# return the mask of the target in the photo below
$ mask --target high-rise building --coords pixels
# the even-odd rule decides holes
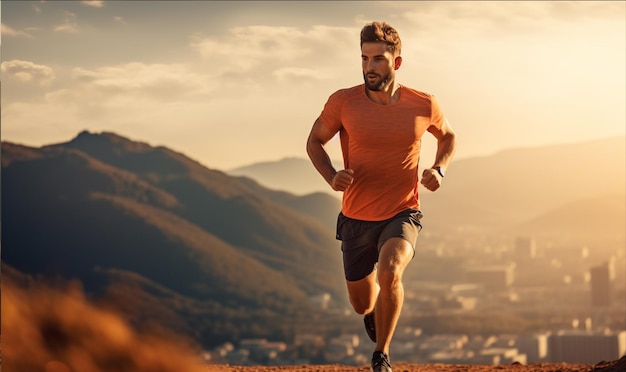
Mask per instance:
[[[484,287],[490,290],[504,290],[513,284],[516,264],[512,263],[511,264],[503,265],[484,266],[469,268],[466,272],[467,278],[469,282],[484,285]]]
[[[611,305],[611,282],[609,266],[608,262],[601,265],[590,268],[590,281],[591,301],[591,305],[595,307],[607,307]]]
[[[549,333],[539,333],[530,335],[520,336],[517,340],[517,345],[520,353],[526,354],[528,363],[537,363],[545,361],[548,355],[548,341]]]
[[[573,363],[596,364],[602,361],[615,360],[623,356],[626,352],[626,331],[616,332],[608,332],[596,333],[580,330],[569,330],[567,331],[561,331],[548,337],[548,347],[549,361],[553,363]]]
[[[517,237],[515,241],[515,253],[517,257],[522,258],[537,258],[537,248],[535,239],[530,237]]]

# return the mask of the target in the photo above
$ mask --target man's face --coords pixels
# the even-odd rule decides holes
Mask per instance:
[[[395,56],[387,50],[386,44],[382,42],[372,42],[363,44],[361,48],[362,52],[362,66],[364,81],[367,89],[373,91],[379,91],[387,89],[395,77],[395,71],[400,65],[401,57]]]

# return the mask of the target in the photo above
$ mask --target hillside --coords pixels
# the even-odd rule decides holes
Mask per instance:
[[[266,161],[248,165],[229,170],[226,170],[228,174],[236,176],[247,176],[255,180],[269,188],[288,191],[300,195],[304,195],[317,192],[332,192],[328,184],[319,175],[309,160],[300,158],[291,157],[281,159],[277,161]],[[339,169],[342,166],[340,162],[335,162],[335,167]]]
[[[487,156],[454,160],[449,169],[443,187],[434,194],[420,187],[420,196],[425,216],[423,221],[429,230],[446,231],[469,228],[490,231],[518,225],[571,203],[611,195],[624,195],[626,191],[626,137],[615,137],[578,143],[512,149],[503,151]],[[230,172],[252,177],[273,188],[296,193],[302,191],[301,187],[289,183],[289,178],[297,178],[313,188],[340,198],[340,194],[333,193],[306,159],[289,158],[274,162],[264,162],[239,168]],[[298,178],[289,176],[298,173]]]
[[[209,169],[181,154],[162,147],[154,147],[110,133],[95,134],[84,132],[69,142],[36,148],[2,142],[2,166],[3,264],[25,274],[80,279],[88,293],[106,292],[124,306],[124,299],[136,302],[135,312],[142,308],[165,314],[176,308],[178,315],[196,314],[186,320],[185,331],[200,333],[204,342],[218,342],[233,336],[233,323],[242,331],[259,322],[266,325],[257,334],[272,332],[266,321],[286,312],[306,312],[309,305],[307,297],[327,292],[337,299],[344,299],[340,259],[333,249],[337,244],[332,230],[320,211],[307,213],[311,200],[321,196],[302,197],[266,189],[249,179],[229,176],[222,172]],[[180,320],[171,315],[166,323],[180,325]],[[218,323],[222,324],[222,332],[210,328]]]
[[[611,194],[624,194],[626,190],[626,138],[622,136],[587,142],[506,150],[487,157],[463,159],[453,163],[450,169],[450,177],[446,179],[445,190],[448,195],[463,196],[477,205],[488,206],[513,220],[527,219],[547,211],[586,197],[593,197]]]
[[[572,234],[572,231],[577,231],[577,234],[612,239],[623,237],[626,224],[626,194],[610,194],[607,195],[585,198],[572,202],[549,211],[531,219],[515,227],[516,230],[527,231],[536,237],[543,236],[566,236]]]

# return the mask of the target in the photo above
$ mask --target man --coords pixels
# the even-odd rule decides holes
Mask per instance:
[[[402,274],[415,253],[415,245],[420,226],[421,213],[418,196],[418,165],[421,137],[427,131],[437,139],[436,158],[432,167],[422,172],[421,185],[433,192],[441,186],[445,171],[455,152],[456,137],[433,96],[401,85],[396,80],[396,72],[401,66],[401,41],[395,29],[383,22],[374,22],[365,26],[361,32],[362,67],[364,84],[338,91],[331,95],[311,130],[307,143],[307,152],[314,166],[335,191],[343,191],[342,208],[337,221],[337,238],[342,241],[343,262],[349,298],[355,312],[363,315],[367,333],[376,346],[372,359],[372,372],[391,372],[389,349],[403,303]],[[339,132],[345,170],[335,170],[323,146]]]

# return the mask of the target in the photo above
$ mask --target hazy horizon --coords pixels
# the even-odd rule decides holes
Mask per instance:
[[[398,29],[403,42],[403,64],[398,73],[398,82],[436,95],[460,140],[456,159],[489,155],[505,149],[577,142],[624,135],[626,118],[626,60],[626,4],[622,2],[380,2],[208,2],[21,1],[0,3],[2,20],[2,140],[34,146],[68,141],[84,129],[93,132],[108,131],[156,146],[162,145],[183,153],[209,167],[227,169],[290,157],[306,157],[304,145],[309,129],[332,91],[362,83],[358,34],[364,23],[383,19]],[[434,142],[431,136],[425,137],[423,162],[432,157]],[[335,140],[328,148],[334,158],[339,159],[338,145]]]

